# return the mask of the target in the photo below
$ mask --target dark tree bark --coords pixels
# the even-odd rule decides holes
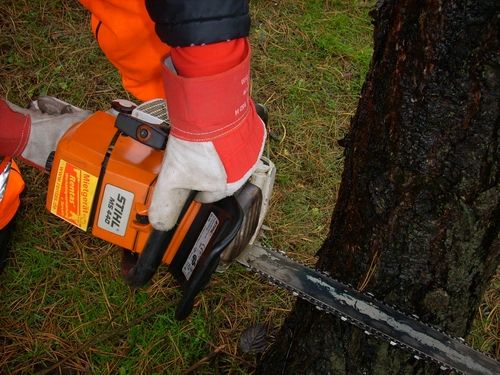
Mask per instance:
[[[441,327],[454,336],[465,336],[469,331],[482,295],[499,262],[499,211],[498,159],[500,84],[499,1],[495,0],[426,0],[379,1],[375,11],[374,52],[371,65],[346,143],[343,178],[328,237],[319,253],[318,268],[329,271],[337,278],[350,283],[407,312],[419,315],[422,320]],[[307,303],[299,301],[284,326],[275,344],[263,359],[258,372],[264,374],[416,374],[440,372],[437,366],[418,361],[409,353],[367,336],[361,331],[332,316],[319,312]]]

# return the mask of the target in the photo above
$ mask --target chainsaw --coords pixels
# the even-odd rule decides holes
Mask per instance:
[[[169,132],[167,109],[163,100],[153,100],[138,106],[115,100],[109,112],[97,112],[68,130],[47,162],[46,168],[50,173],[46,205],[49,211],[77,227],[124,249],[122,263],[122,272],[127,283],[138,288],[149,282],[161,264],[165,264],[183,291],[174,316],[180,321],[190,315],[196,295],[206,286],[214,272],[236,261],[262,276],[268,281],[313,304],[316,308],[336,315],[360,328],[367,334],[379,337],[396,346],[412,351],[415,358],[436,361],[443,370],[450,369],[463,374],[500,374],[500,362],[467,346],[463,340],[450,337],[441,331],[399,311],[324,274],[290,259],[283,253],[261,246],[258,241],[258,235],[268,207],[274,181],[275,167],[269,159],[263,157],[251,178],[238,192],[217,202],[203,204],[196,201],[196,191],[190,194],[174,227],[166,232],[153,229],[148,220],[148,209],[165,150]],[[258,114],[267,123],[267,112],[263,106],[256,105]]]

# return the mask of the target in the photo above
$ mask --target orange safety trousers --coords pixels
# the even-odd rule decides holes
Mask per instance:
[[[101,49],[109,60],[118,70],[121,76],[123,85],[126,90],[142,101],[165,97],[162,75],[162,59],[171,52],[174,63],[180,74],[187,77],[198,77],[220,73],[238,64],[243,59],[246,49],[246,38],[200,46],[177,48],[172,49],[161,41],[155,31],[155,24],[150,18],[146,9],[144,0],[80,0],[81,4],[91,12],[91,25],[92,31]]]
[[[11,158],[4,158],[0,163],[0,173],[4,172],[10,161],[11,164],[11,169],[8,178],[6,188],[3,194],[3,197],[0,201],[0,230],[6,227],[9,222],[13,219],[20,205],[20,195],[24,189],[25,185],[17,165]]]
[[[144,0],[80,0],[81,4],[91,12],[91,25],[92,31],[101,49],[109,60],[118,70],[121,76],[124,88],[142,101],[164,97],[164,92],[161,71],[161,60],[171,49],[159,39],[155,31],[155,26],[147,12]]]

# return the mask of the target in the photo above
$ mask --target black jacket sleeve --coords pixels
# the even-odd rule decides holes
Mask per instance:
[[[181,47],[193,45],[201,45],[239,38],[248,36],[250,27],[250,19],[248,9],[248,0],[146,0],[146,6],[150,16],[156,25],[156,32],[162,41],[173,47]]]

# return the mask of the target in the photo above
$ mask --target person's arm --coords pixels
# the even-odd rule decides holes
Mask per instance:
[[[166,152],[149,211],[150,222],[157,229],[166,230],[172,227],[190,191],[199,191],[197,199],[203,202],[216,201],[237,191],[247,180],[255,168],[261,156],[266,135],[265,126],[256,113],[254,104],[250,97],[250,47],[247,39],[250,26],[247,1],[227,1],[217,0],[201,1],[147,0],[146,5],[160,39],[171,46],[171,52],[163,62],[165,92],[171,124],[171,129]]]
[[[19,157],[31,165],[43,170],[50,153],[55,150],[60,138],[74,124],[83,120],[89,116],[90,112],[83,110],[53,97],[41,97],[31,103],[28,109],[23,108],[0,98],[0,157]]]

